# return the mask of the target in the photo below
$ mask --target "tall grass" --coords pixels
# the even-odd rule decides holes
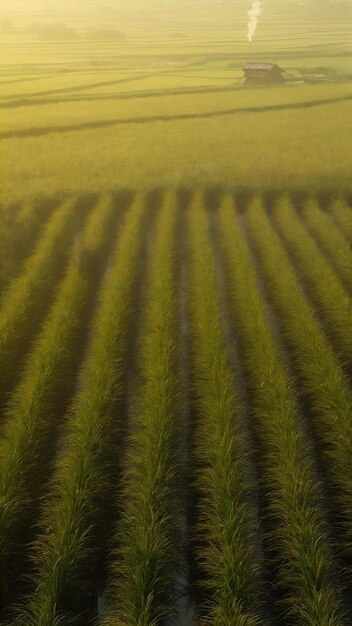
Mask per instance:
[[[116,551],[112,574],[111,590],[115,609],[101,622],[106,625],[118,624],[146,626],[164,623],[163,620],[174,615],[174,597],[176,578],[181,562],[182,544],[179,525],[181,512],[179,463],[180,459],[180,401],[180,385],[177,373],[176,327],[177,309],[175,282],[176,261],[175,236],[177,213],[177,202],[174,193],[166,195],[158,220],[155,238],[152,249],[146,291],[146,299],[141,342],[138,359],[141,382],[135,404],[136,416],[131,418],[131,434],[127,444],[128,450],[124,464],[123,487],[118,500],[123,512],[115,534]]]
[[[73,241],[74,225],[78,218],[78,204],[76,200],[68,200],[59,207],[47,224],[39,241],[32,255],[27,258],[20,275],[9,284],[3,295],[0,311],[0,392],[5,392],[8,384],[17,368],[25,351],[31,336],[37,330],[50,294],[61,271],[69,245]]]
[[[347,240],[352,244],[352,207],[340,198],[336,198],[331,204],[330,211],[336,223]]]
[[[37,542],[35,560],[38,572],[34,578],[35,588],[26,605],[19,613],[18,623],[28,626],[46,626],[70,622],[70,611],[75,612],[88,591],[91,567],[97,552],[97,539],[94,532],[103,502],[108,493],[111,444],[121,424],[121,415],[115,412],[123,391],[123,381],[133,290],[137,275],[141,250],[143,217],[145,210],[144,198],[139,196],[127,215],[118,240],[113,262],[101,293],[101,303],[97,312],[90,343],[83,368],[79,387],[68,418],[67,431],[63,443],[63,452],[58,461],[50,493],[45,502],[42,522],[43,532]]]
[[[291,381],[282,360],[253,271],[251,259],[234,212],[232,198],[224,197],[219,214],[221,239],[224,251],[235,325],[241,344],[250,393],[250,402],[256,431],[260,447],[260,472],[266,496],[268,517],[267,540],[277,554],[276,582],[283,592],[286,616],[296,624],[329,626],[340,625],[339,604],[332,576],[330,549],[320,499],[320,485],[315,476],[311,453],[300,418]],[[251,207],[254,211],[257,204],[254,200]]]
[[[314,420],[315,431],[319,441],[325,468],[337,490],[339,508],[344,517],[348,533],[348,539],[344,547],[351,555],[352,551],[352,432],[351,424],[352,406],[352,393],[341,367],[316,317],[314,309],[306,300],[286,253],[271,225],[259,200],[250,206],[247,212],[247,223],[248,233],[256,251],[267,290],[278,313],[286,341],[290,348],[299,377],[300,386],[309,400]]]
[[[203,576],[200,581],[201,586],[207,588],[209,597],[206,606],[202,608],[200,622],[219,626],[234,624],[258,624],[259,565],[255,548],[256,538],[256,515],[254,505],[253,486],[250,480],[250,462],[248,458],[245,428],[240,417],[241,408],[235,390],[231,360],[221,318],[221,307],[214,269],[214,257],[208,234],[208,219],[203,206],[204,199],[200,193],[196,193],[191,204],[188,220],[188,231],[190,256],[189,263],[189,276],[191,364],[191,383],[194,393],[196,416],[192,446],[195,470],[195,485],[199,498],[196,520],[197,556]]]
[[[346,225],[346,232],[342,233],[331,216],[320,208],[318,202],[314,199],[310,199],[304,204],[303,214],[304,220],[307,225],[309,230],[323,250],[330,261],[337,274],[351,295],[352,293],[352,251],[351,244],[348,240],[348,222]],[[349,225],[350,233],[352,230],[352,211],[350,208]],[[335,202],[335,209],[339,211],[339,205]],[[343,205],[340,205],[340,211],[343,211]]]
[[[291,202],[287,197],[283,197],[278,203],[274,215],[274,220],[279,232],[292,255],[301,281],[308,286],[308,295],[315,305],[319,313],[328,334],[332,339],[338,353],[348,366],[352,367],[352,300],[327,260],[320,252],[314,240],[307,231],[297,214]],[[316,229],[323,229],[323,220],[321,220],[320,210],[312,200],[307,207],[307,211],[312,207],[310,218],[317,224]],[[333,232],[329,225],[329,230],[323,231],[327,234]],[[352,275],[352,255],[350,271]]]
[[[77,337],[82,324],[82,316],[87,295],[91,264],[96,263],[99,251],[103,249],[108,232],[108,222],[113,210],[111,198],[105,198],[95,209],[90,216],[78,247],[73,254],[66,273],[59,286],[49,314],[28,358],[20,383],[12,395],[6,415],[0,446],[0,588],[6,590],[6,580],[9,573],[7,568],[12,556],[20,551],[19,545],[23,542],[22,534],[29,522],[28,516],[47,474],[46,468],[52,455],[51,445],[58,417],[58,409],[64,405],[62,398],[69,387],[73,373],[72,369],[77,348]]]

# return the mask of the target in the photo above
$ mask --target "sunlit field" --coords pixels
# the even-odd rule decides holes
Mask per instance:
[[[251,53],[246,40],[246,6],[213,5],[205,7],[181,5],[171,2],[148,11],[145,6],[135,10],[86,7],[82,16],[80,10],[57,9],[54,13],[15,12],[1,39],[1,141],[3,160],[4,203],[10,203],[29,195],[60,194],[63,189],[74,192],[95,191],[125,187],[135,189],[212,183],[216,185],[282,189],[290,188],[348,190],[351,170],[351,130],[352,66],[351,15],[346,7],[327,8],[317,19],[316,11],[295,5],[288,9],[273,5],[266,7]],[[251,57],[278,63],[285,69],[286,85],[243,89],[242,66]]]
[[[251,49],[246,39],[248,2],[155,2],[143,0],[102,7],[94,2],[39,6],[19,1],[0,16],[0,156],[1,160],[0,267],[0,624],[6,626],[347,626],[352,623],[352,217],[352,11],[350,3],[265,3]],[[277,63],[286,71],[283,85],[244,86],[242,67],[249,59]]]

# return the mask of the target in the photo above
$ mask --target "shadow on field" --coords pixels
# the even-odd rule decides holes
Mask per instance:
[[[136,91],[124,92],[120,94],[89,94],[83,97],[43,98],[21,98],[7,102],[0,102],[0,109],[15,108],[26,106],[33,106],[64,103],[69,104],[79,102],[89,102],[100,101],[104,102],[110,100],[129,100],[151,98],[157,98],[171,96],[181,96],[216,93],[223,93],[232,92],[238,88],[237,85],[231,85],[228,87],[204,87],[189,89],[179,88],[175,88],[160,90]]]
[[[239,108],[220,110],[201,113],[185,113],[173,115],[168,115],[150,116],[130,118],[121,118],[106,120],[88,122],[81,124],[77,124],[58,126],[29,128],[25,129],[7,131],[0,133],[0,139],[21,138],[41,136],[53,133],[64,134],[62,133],[97,129],[111,127],[117,125],[134,125],[161,122],[170,122],[200,119],[207,119],[245,114],[253,114],[277,111],[294,110],[301,110],[348,101],[352,101],[352,95],[329,99],[322,99],[311,101],[298,103],[245,108]]]
[[[132,82],[145,79],[151,77],[155,76],[159,76],[160,72],[151,74],[145,73],[137,75],[131,76],[121,79],[107,81],[103,81],[75,86],[60,88],[49,90],[45,90],[37,92],[31,92],[23,94],[26,97],[30,97],[38,95],[42,96],[54,94],[67,93],[78,92],[96,88],[125,83]],[[8,100],[14,97],[12,95],[8,95],[3,97],[4,100]]]

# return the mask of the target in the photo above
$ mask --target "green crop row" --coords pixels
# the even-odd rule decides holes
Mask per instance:
[[[221,626],[235,624],[258,625],[258,595],[259,567],[255,552],[255,530],[257,525],[253,491],[251,483],[245,428],[240,419],[240,404],[235,391],[231,360],[221,318],[221,309],[214,268],[214,258],[208,234],[208,222],[202,195],[195,194],[189,211],[188,230],[190,255],[189,272],[191,378],[196,414],[193,432],[192,451],[196,491],[199,495],[196,518],[197,556],[202,574],[200,585],[207,588],[209,598],[199,623]]]
[[[336,223],[347,240],[352,244],[352,207],[345,202],[341,199],[337,199],[332,203],[330,211]]]
[[[277,204],[274,214],[274,222],[288,249],[292,254],[297,271],[302,281],[308,284],[308,294],[319,312],[325,328],[329,336],[331,336],[338,353],[348,366],[352,366],[352,301],[339,279],[319,249],[300,219],[288,198],[282,198]],[[318,224],[320,217],[315,210],[311,212]],[[307,209],[314,206],[312,201]],[[351,258],[351,276],[352,274],[352,256]]]
[[[347,526],[349,539],[345,547],[351,555],[352,543],[352,431],[351,426],[352,404],[352,394],[346,378],[329,342],[316,318],[315,311],[306,299],[285,251],[271,225],[260,201],[253,204],[247,213],[247,224],[249,236],[256,251],[267,289],[276,308],[286,341],[290,348],[299,377],[299,382],[310,401],[316,434],[320,442],[325,461],[325,468],[332,478],[340,496],[339,503]]]
[[[175,584],[181,561],[180,513],[179,467],[180,461],[180,385],[178,377],[178,358],[176,344],[177,303],[176,298],[176,262],[175,237],[177,214],[177,203],[175,194],[166,195],[158,220],[149,265],[146,290],[146,302],[141,325],[141,343],[138,355],[140,383],[130,424],[131,433],[127,443],[127,450],[124,462],[122,487],[118,500],[122,513],[114,537],[116,547],[112,572],[111,594],[114,600],[114,608],[101,622],[105,625],[131,625],[149,626],[173,615]]]
[[[70,245],[73,240],[75,231],[74,225],[78,218],[78,203],[74,200],[68,200],[55,212],[47,224],[39,241],[33,253],[27,259],[23,266],[22,273],[11,282],[3,295],[0,310],[0,392],[4,393],[7,389],[7,384],[11,379],[28,344],[29,340],[36,331],[45,311],[45,305],[48,301],[48,294],[52,291],[59,276]]]
[[[75,356],[78,332],[81,328],[83,310],[89,287],[89,269],[92,262],[96,263],[99,251],[103,249],[113,208],[111,198],[105,198],[95,209],[90,216],[78,247],[74,250],[66,274],[59,285],[55,298],[42,329],[30,353],[19,384],[10,399],[9,407],[4,416],[5,420],[0,446],[0,554],[1,590],[6,594],[6,581],[8,577],[7,562],[19,549],[19,544],[23,540],[21,531],[30,523],[27,514],[40,492],[40,487],[45,479],[51,438],[58,416],[58,408],[62,405],[61,398],[73,377],[72,366]]]
[[[286,617],[298,624],[328,626],[341,626],[339,602],[332,576],[329,544],[320,502],[320,488],[312,462],[312,453],[303,428],[290,378],[284,364],[254,275],[252,261],[230,198],[225,196],[220,208],[220,239],[223,245],[235,326],[240,341],[248,383],[250,404],[260,449],[259,468],[266,499],[267,519],[266,539],[277,555],[276,582],[283,592]],[[250,213],[257,214],[257,201],[251,203]]]
[[[35,557],[36,573],[33,581],[35,588],[26,605],[20,611],[18,622],[26,626],[52,626],[70,621],[70,613],[81,608],[80,599],[88,593],[89,581],[91,577],[90,564],[99,551],[99,541],[95,531],[101,509],[108,498],[109,470],[111,458],[111,446],[121,425],[122,418],[117,407],[124,391],[123,379],[134,288],[139,269],[142,240],[143,218],[145,207],[143,196],[138,196],[130,210],[120,233],[112,265],[102,289],[101,300],[93,326],[91,340],[81,374],[80,384],[68,418],[66,434],[63,440],[62,452],[58,460],[49,494],[45,501],[42,523],[43,532],[37,541]]]
[[[331,216],[320,208],[316,200],[312,199],[305,204],[303,212],[304,220],[308,228],[326,254],[341,280],[351,295],[352,293],[352,253],[351,244],[346,237],[348,234],[348,223],[346,223],[343,233],[339,230]],[[344,209],[342,204],[335,203],[335,211],[340,211],[343,215]],[[352,232],[352,211],[350,208],[349,223],[349,228],[351,234]]]

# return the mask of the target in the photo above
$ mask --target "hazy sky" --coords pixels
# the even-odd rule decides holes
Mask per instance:
[[[59,9],[63,5],[69,6],[73,8],[89,9],[93,6],[99,7],[108,6],[118,6],[125,9],[132,4],[142,4],[147,7],[148,6],[175,4],[203,4],[214,5],[222,2],[229,4],[240,6],[250,6],[252,0],[0,0],[0,10],[10,10],[14,8],[20,8],[25,9],[54,7]],[[330,1],[330,3],[337,3],[341,2],[348,3],[352,3],[352,0],[264,0],[264,4],[303,4],[321,3],[325,4]]]
[[[86,13],[99,8],[109,7],[114,8],[120,8],[127,12],[130,8],[135,10],[137,4],[146,9],[156,7],[195,5],[207,5],[214,6],[220,4],[224,4],[231,5],[243,8],[244,11],[251,6],[251,0],[0,0],[0,14],[8,14],[12,12],[21,12],[25,13],[33,11],[42,11],[46,13],[67,10],[67,13],[80,11]],[[276,5],[282,7],[286,5],[303,5],[310,6],[338,4],[342,3],[352,7],[352,0],[264,0],[264,6]]]

